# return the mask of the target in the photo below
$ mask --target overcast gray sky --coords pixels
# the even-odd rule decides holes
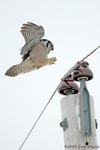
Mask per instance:
[[[0,70],[0,85],[1,89],[0,91],[1,95],[0,102],[0,150],[18,150],[24,139],[27,134],[41,111],[45,105],[58,84],[61,78],[76,62],[80,60],[100,44],[100,1],[98,0],[42,0],[7,0],[0,0],[0,36],[1,41]],[[22,24],[28,22],[26,21],[37,23],[35,24],[42,25],[45,29],[45,34],[44,38],[46,38],[50,40],[54,43],[55,51],[51,52],[49,56],[56,56],[58,60],[55,65],[50,66],[46,66],[37,71],[11,78],[4,75],[5,71],[11,66],[20,62],[21,61],[20,54],[20,49],[24,44],[24,40],[20,32],[20,28]],[[31,134],[29,138],[23,147],[23,150],[40,150],[38,149],[49,150],[63,150],[64,148],[63,131],[59,124],[61,121],[60,103],[60,99],[64,97],[57,93],[56,94],[46,110],[44,114]],[[90,67],[94,74],[94,79],[86,83],[88,87],[90,94],[94,97],[95,109],[95,115],[100,125],[100,97],[99,95],[100,91],[99,80],[100,66],[99,68],[100,60],[100,48],[98,51],[89,57],[86,61],[89,61]],[[98,145],[100,146],[100,127],[98,127],[97,132]]]

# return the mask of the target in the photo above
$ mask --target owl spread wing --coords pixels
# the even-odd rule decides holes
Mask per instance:
[[[21,55],[23,56],[31,50],[31,48],[33,48],[41,39],[44,35],[44,28],[41,26],[39,26],[33,23],[29,22],[27,24],[23,24],[23,26],[21,28],[21,32],[24,38],[26,43],[25,44],[22,48],[21,51]]]

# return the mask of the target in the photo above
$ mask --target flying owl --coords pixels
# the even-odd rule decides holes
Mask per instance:
[[[22,25],[20,33],[21,32],[25,40],[25,43],[21,50],[22,62],[18,64],[11,67],[6,71],[5,75],[13,77],[18,75],[22,73],[26,73],[32,71],[36,69],[38,69],[46,65],[56,64],[55,63],[56,59],[57,61],[56,57],[54,57],[48,58],[48,55],[51,50],[54,50],[54,47],[52,42],[46,39],[41,39],[44,35],[44,29],[41,25],[39,26],[33,23],[29,22],[25,24]]]

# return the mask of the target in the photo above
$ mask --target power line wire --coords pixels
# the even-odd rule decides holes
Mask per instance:
[[[82,62],[91,55],[98,49],[100,48],[100,46],[99,46],[92,51],[85,57],[79,62]]]
[[[24,140],[19,149],[20,150],[21,150],[26,141],[34,128],[39,120],[43,113],[46,109],[48,105],[52,99],[56,92],[59,87],[59,85],[62,83],[59,83],[59,84],[53,93],[49,100],[46,104],[45,106],[36,120],[31,129]]]
[[[100,46],[99,46],[93,50],[82,59],[73,66],[62,78],[62,81],[65,77],[66,79],[76,68],[80,66],[83,61],[91,55],[98,49],[100,48]]]
[[[59,87],[62,82],[63,81],[61,81],[56,88],[48,101],[45,106],[36,120],[31,129],[22,143],[19,149],[20,150],[21,150],[23,146],[27,140],[29,136],[38,122],[41,117],[49,104],[54,96]],[[63,77],[62,80],[65,78],[67,78],[76,68],[80,66],[83,61],[91,55],[98,49],[100,48],[100,46],[99,46],[96,48],[87,55],[80,61],[75,64]]]

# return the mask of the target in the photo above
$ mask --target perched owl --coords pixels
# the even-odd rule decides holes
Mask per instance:
[[[32,71],[36,69],[38,69],[46,65],[50,65],[55,63],[56,59],[56,57],[48,58],[48,55],[51,50],[54,50],[54,46],[53,46],[52,42],[46,39],[41,39],[44,35],[44,28],[33,23],[29,22],[25,24],[21,27],[21,32],[24,37],[25,41],[25,45],[22,47],[20,55],[21,53],[22,57],[22,62],[9,68],[6,72],[5,75],[10,76],[17,76],[19,74],[28,72]]]

